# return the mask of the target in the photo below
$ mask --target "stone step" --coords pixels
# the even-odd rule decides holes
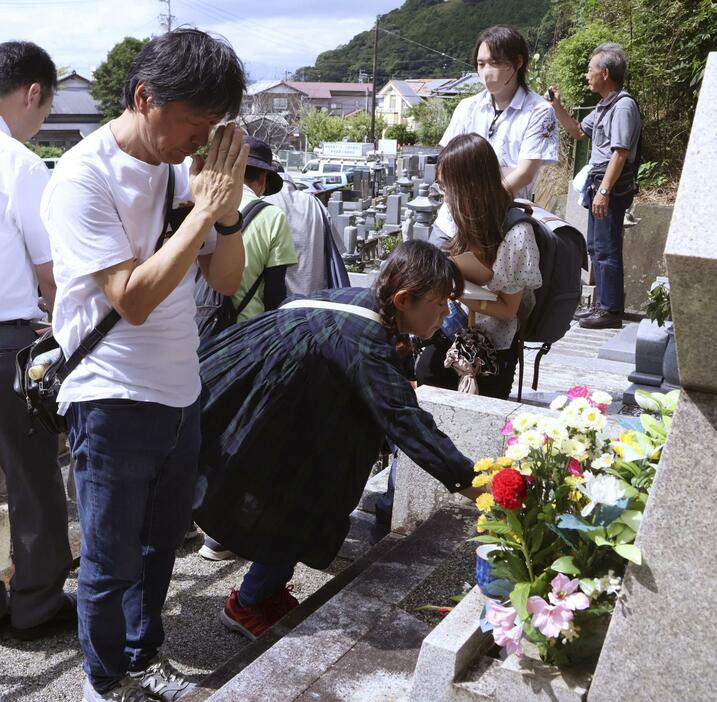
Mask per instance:
[[[368,702],[405,699],[422,640],[430,630],[429,626],[401,609],[398,605],[441,565],[466,540],[476,509],[467,504],[443,508],[407,537],[391,534],[309,598],[274,627],[203,681],[200,689],[183,699],[187,702],[228,702],[238,700],[261,700],[265,702],[286,702],[290,700],[331,702],[352,699]]]

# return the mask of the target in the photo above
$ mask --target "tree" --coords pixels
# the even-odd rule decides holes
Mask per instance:
[[[387,139],[396,139],[400,146],[408,145],[412,145],[416,143],[417,137],[416,133],[408,128],[406,125],[400,124],[389,126],[385,131],[383,136]]]
[[[127,36],[123,41],[115,45],[108,54],[106,60],[94,71],[91,94],[100,104],[100,108],[103,114],[103,121],[106,122],[120,115],[124,111],[123,91],[125,80],[131,64],[143,47],[149,40],[145,39],[142,40]]]
[[[431,98],[417,104],[410,109],[409,114],[415,121],[417,126],[416,131],[418,143],[425,146],[434,146],[438,144],[450,121],[450,114],[444,101],[438,98]]]
[[[26,142],[25,146],[43,159],[54,158],[58,158],[62,156],[64,152],[62,148],[54,146],[41,146]]]
[[[363,111],[349,117],[343,117],[316,110],[309,109],[303,112],[300,119],[300,128],[301,132],[311,147],[317,147],[323,142],[340,141],[344,139],[354,142],[364,142],[370,137],[370,115]],[[376,133],[380,134],[386,126],[385,121],[381,115],[377,115],[376,122]]]

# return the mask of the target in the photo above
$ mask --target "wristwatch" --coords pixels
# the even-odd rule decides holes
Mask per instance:
[[[230,226],[226,226],[222,225],[218,222],[214,223],[214,228],[219,235],[226,236],[234,234],[238,232],[242,229],[243,221],[243,217],[241,212],[237,212],[238,216],[238,220],[235,224]]]
[[[607,189],[603,187],[600,187],[599,189],[599,193],[604,196],[608,196],[610,193],[611,192]]]

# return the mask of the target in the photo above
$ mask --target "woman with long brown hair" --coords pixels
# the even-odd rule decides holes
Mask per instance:
[[[457,450],[418,403],[396,344],[407,333],[430,338],[447,313],[447,300],[463,293],[462,273],[446,255],[427,242],[413,241],[399,245],[386,262],[373,289],[347,288],[320,291],[235,326],[213,338],[199,350],[202,382],[202,451],[195,517],[198,524],[213,538],[238,555],[254,561],[238,590],[231,593],[220,616],[226,627],[254,638],[298,604],[286,587],[298,562],[322,569],[333,560],[348,532],[350,512],[356,507],[385,436],[451,491],[460,491],[473,498],[473,462]]]
[[[498,375],[480,376],[478,384],[480,394],[506,399],[510,394],[517,361],[518,312],[521,305],[526,313],[535,305],[534,290],[541,286],[542,280],[539,268],[539,253],[532,228],[526,223],[518,223],[506,232],[503,225],[506,216],[513,203],[512,197],[504,187],[497,158],[491,145],[482,136],[472,133],[455,136],[439,155],[437,175],[445,196],[445,201],[457,226],[455,237],[443,242],[443,247],[453,256],[468,253],[473,254],[464,270],[473,282],[484,285],[498,296],[495,301],[462,301],[475,316],[475,326],[482,330],[497,350]],[[419,379],[453,389],[459,385],[455,370],[441,371],[443,348],[439,342],[422,355],[418,367]]]

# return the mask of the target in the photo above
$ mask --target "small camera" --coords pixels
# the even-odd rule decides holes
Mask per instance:
[[[547,94],[548,98],[548,99],[551,103],[555,98],[555,94],[552,88],[548,88]]]

